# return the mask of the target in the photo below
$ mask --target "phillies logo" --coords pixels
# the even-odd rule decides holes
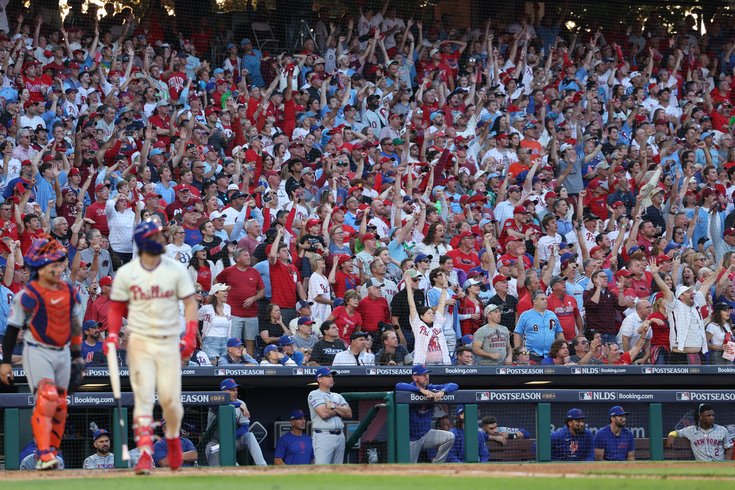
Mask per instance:
[[[131,292],[134,300],[168,299],[169,298],[174,297],[175,293],[174,290],[162,291],[159,286],[155,286],[151,287],[150,291],[145,291],[139,286],[135,285],[130,288],[130,292]]]

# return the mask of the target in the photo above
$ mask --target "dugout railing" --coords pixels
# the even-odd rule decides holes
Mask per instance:
[[[510,440],[503,445],[487,442],[491,461],[535,461],[544,462],[552,460],[551,433],[555,429],[563,426],[566,412],[571,408],[579,408],[584,411],[588,428],[594,432],[609,423],[608,410],[615,405],[621,405],[628,413],[628,426],[633,432],[636,445],[636,459],[660,460],[693,459],[687,440],[677,439],[673,448],[664,447],[666,435],[671,431],[694,423],[694,413],[700,403],[710,403],[715,409],[717,423],[726,427],[735,438],[735,391],[719,390],[570,390],[461,390],[444,396],[441,400],[427,403],[426,396],[414,393],[397,391],[395,395],[396,463],[410,463],[410,406],[415,405],[431,405],[434,411],[432,429],[446,417],[456,423],[458,407],[462,407],[464,414],[464,448],[463,461],[478,462],[479,449],[478,432],[482,418],[492,414],[497,420],[498,426],[520,428],[527,436],[523,439]],[[430,456],[422,454],[420,461],[428,461]]]
[[[79,392],[67,397],[69,408],[65,435],[62,441],[62,452],[67,468],[80,468],[84,457],[92,454],[92,432],[89,428],[91,423],[110,432],[116,468],[128,468],[127,463],[122,460],[122,445],[126,442],[130,448],[134,447],[131,421],[132,417],[133,393],[122,393],[122,417],[125,422],[126,431],[122,431],[118,422],[118,409],[112,393],[96,392]],[[230,405],[228,395],[222,392],[185,392],[180,395],[185,411],[181,434],[191,439],[199,451],[199,462],[205,461],[206,425],[208,409],[217,406],[221,466],[236,466],[234,406]],[[3,421],[2,444],[5,470],[19,470],[21,450],[32,440],[29,420],[34,404],[34,397],[29,393],[0,395],[0,409]],[[160,420],[160,408],[157,404],[153,414],[156,420]]]

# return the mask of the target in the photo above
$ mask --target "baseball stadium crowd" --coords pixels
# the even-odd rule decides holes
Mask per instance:
[[[632,23],[627,32],[567,32],[558,18],[526,16],[506,25],[491,19],[469,30],[416,20],[388,0],[337,19],[318,18],[311,37],[297,50],[262,49],[247,37],[223,45],[225,60],[211,60],[209,48],[216,38],[173,34],[150,15],[138,20],[128,11],[95,22],[76,15],[74,24],[56,29],[42,18],[9,17],[0,11],[0,150],[2,158],[0,335],[4,330],[12,298],[29,279],[22,258],[35,239],[50,236],[69,249],[66,276],[78,290],[84,309],[84,354],[88,363],[105,362],[101,352],[115,271],[136,256],[132,229],[143,220],[160,221],[168,238],[167,254],[185,266],[196,283],[201,343],[189,364],[342,365],[481,364],[731,364],[735,268],[735,161],[732,75],[735,68],[735,49],[726,22],[716,17],[702,36],[688,19],[669,33],[660,25]]]

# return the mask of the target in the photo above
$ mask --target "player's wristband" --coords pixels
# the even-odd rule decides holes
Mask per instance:
[[[194,338],[196,337],[196,333],[198,329],[198,321],[196,320],[191,320],[186,322],[186,332],[185,334],[187,337]]]
[[[81,349],[72,349],[71,352],[71,358],[72,360],[77,359],[82,357],[82,354]]]
[[[16,343],[19,330],[18,328],[10,325],[8,325],[4,336],[2,345],[3,363],[12,364],[12,354]]]

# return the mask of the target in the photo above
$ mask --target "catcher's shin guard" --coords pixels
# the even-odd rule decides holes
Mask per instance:
[[[33,435],[37,446],[38,452],[42,458],[50,459],[54,457],[51,451],[51,446],[53,423],[53,418],[57,411],[59,400],[59,394],[57,388],[50,379],[42,379],[39,384],[37,392],[36,401],[31,420]]]
[[[56,411],[52,419],[52,427],[50,444],[52,449],[57,450],[60,448],[62,439],[65,429],[65,425],[67,417],[67,410],[68,406],[66,396],[66,390],[58,390],[58,401]]]

